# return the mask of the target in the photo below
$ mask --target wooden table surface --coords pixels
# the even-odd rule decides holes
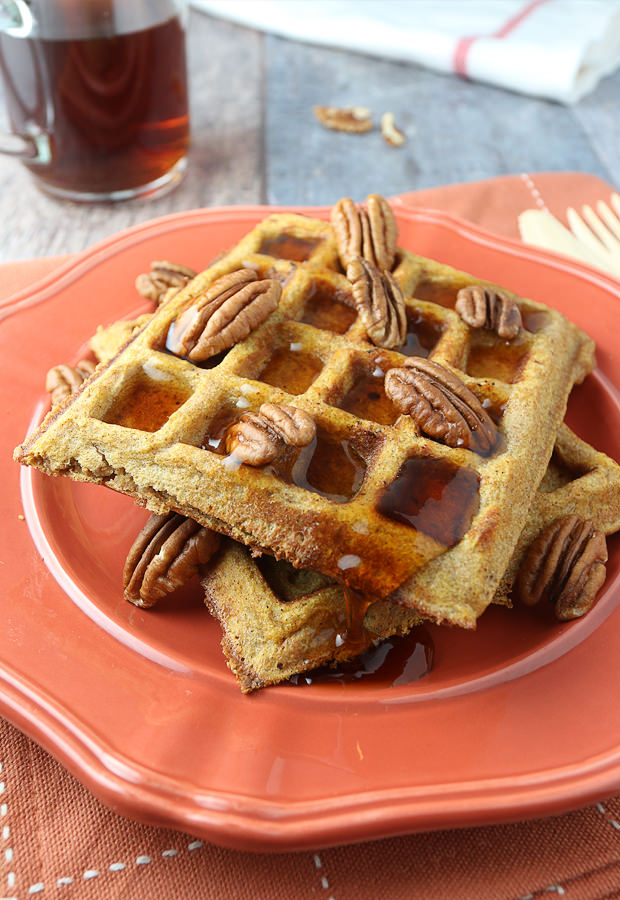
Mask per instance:
[[[193,141],[186,178],[176,190],[159,199],[112,205],[80,205],[50,199],[36,189],[27,171],[14,159],[0,157],[0,261],[78,251],[120,229],[160,215],[197,207],[230,204],[330,204],[346,194],[360,201],[371,191],[388,195],[415,189],[518,172],[578,170],[595,174],[620,187],[620,71],[602,81],[596,91],[571,108],[406,65],[292,42],[191,12],[188,33],[190,82]],[[390,109],[409,139],[403,149],[386,146],[378,131],[361,136],[334,133],[319,126],[310,109],[316,104],[369,106],[377,116]]]

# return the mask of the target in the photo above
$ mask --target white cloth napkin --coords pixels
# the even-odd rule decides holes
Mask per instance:
[[[306,42],[329,45],[376,56],[417,63],[439,71],[455,73],[512,90],[572,104],[593,89],[601,78],[620,65],[620,0],[448,0],[267,0],[190,0],[197,9],[249,26]]]

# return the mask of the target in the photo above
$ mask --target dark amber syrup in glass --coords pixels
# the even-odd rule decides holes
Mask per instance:
[[[437,459],[430,457],[410,457],[401,467],[394,481],[383,491],[377,504],[377,511],[386,517],[415,528],[447,547],[454,546],[466,533],[479,507],[479,477],[476,471],[468,467],[459,467],[445,459]]]
[[[58,39],[54,36],[19,38],[0,35],[0,61],[11,122],[16,132],[49,134],[49,164],[29,164],[39,180],[66,191],[103,194],[140,187],[161,178],[186,154],[189,144],[189,121],[184,29],[179,19],[173,18],[143,30],[110,36]],[[72,34],[71,9],[80,3],[56,3],[54,13],[68,34]],[[105,3],[89,1],[87,5],[95,21]]]

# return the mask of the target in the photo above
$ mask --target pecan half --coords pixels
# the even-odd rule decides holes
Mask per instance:
[[[497,431],[492,420],[475,395],[456,375],[438,364],[424,358],[412,357],[401,367],[390,369],[385,378],[385,392],[400,411],[411,416],[423,433],[452,447],[463,447],[483,455],[489,454],[497,441]]]
[[[605,564],[608,558],[605,536],[596,531],[592,521],[569,515],[556,520],[535,539],[528,549],[520,567],[517,580],[517,589],[521,600],[527,605],[534,605],[543,600],[554,604],[556,617],[562,621],[570,620],[581,616],[590,610],[594,603],[595,597],[606,577]]]
[[[153,261],[151,265],[151,270],[147,273],[140,274],[136,279],[135,286],[139,294],[159,305],[163,303],[180,290],[198,274],[191,268],[167,261]]]
[[[81,384],[91,375],[95,368],[95,363],[86,359],[79,361],[75,367],[62,364],[54,367],[48,371],[46,378],[46,391],[50,393],[52,407],[77,391]]]
[[[175,513],[164,515],[152,514],[136,539],[128,554],[123,573],[124,598],[143,608],[149,608],[164,596],[187,582],[211,557],[219,547],[220,536],[206,529],[193,520]]]
[[[371,110],[360,106],[339,107],[319,105],[314,105],[313,109],[314,115],[321,124],[328,129],[349,133],[365,133],[371,131],[374,127]]]
[[[278,304],[282,289],[280,283],[273,279],[258,280],[257,274],[249,269],[240,269],[221,277],[211,284],[209,288],[193,300],[191,305],[171,324],[166,345],[169,350],[177,355],[186,357],[193,362],[200,362],[229,348],[245,338],[273,312]]]
[[[362,257],[381,270],[391,270],[395,259],[398,234],[397,223],[391,208],[385,199],[376,193],[366,198],[366,208],[356,206],[350,198],[342,198],[331,210],[331,221],[334,231],[341,261],[345,267],[357,257]]]
[[[312,418],[304,411],[296,407],[282,404],[265,403],[260,406],[259,412],[267,421],[270,427],[279,434],[283,441],[290,445],[298,447],[309,445],[316,435],[316,426]]]
[[[473,328],[482,328],[494,331],[501,338],[508,340],[515,338],[519,332],[522,324],[520,311],[518,307],[506,292],[483,285],[474,285],[460,289],[458,293],[455,308],[465,322]]]
[[[358,256],[347,266],[347,278],[351,282],[354,301],[369,338],[376,346],[387,348],[396,348],[402,346],[405,341],[407,332],[407,320],[404,298],[398,283],[389,271],[380,272],[372,263]]]
[[[397,147],[403,146],[406,142],[405,134],[396,126],[394,116],[392,112],[385,112],[381,118],[381,134],[386,143],[392,146]]]
[[[276,459],[287,444],[296,447],[308,446],[316,435],[316,427],[312,417],[296,407],[266,403],[261,405],[258,414],[248,413],[228,429],[225,443],[227,453],[232,454],[241,462],[253,466],[264,465]]]

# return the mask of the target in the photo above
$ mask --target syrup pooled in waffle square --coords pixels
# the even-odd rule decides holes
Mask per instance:
[[[325,222],[291,214],[270,216],[231,250],[164,304],[119,354],[97,370],[76,395],[54,410],[17,451],[17,459],[50,473],[103,484],[130,495],[156,512],[175,510],[251,547],[334,578],[374,598],[388,597],[433,619],[471,627],[494,595],[524,525],[536,487],[545,471],[571,386],[593,368],[592,342],[557,312],[511,295],[521,310],[524,326],[511,343],[467,326],[451,306],[458,290],[480,280],[399,249],[393,273],[406,298],[407,333],[404,345],[394,350],[371,345],[361,316],[357,316],[351,284],[342,273],[333,228]],[[401,415],[384,394],[383,376],[412,357],[430,357],[467,385],[497,422],[498,436],[487,456],[465,446],[451,447],[424,434],[409,415]],[[177,322],[194,315],[195,303],[220,277],[247,268],[282,286],[277,309],[234,346],[197,364],[166,349]],[[259,468],[240,464],[224,452],[226,433],[245,413],[258,411],[263,403],[296,407],[316,424],[316,437],[305,448],[287,446],[281,457]]]

